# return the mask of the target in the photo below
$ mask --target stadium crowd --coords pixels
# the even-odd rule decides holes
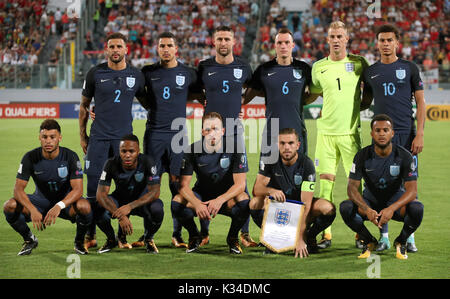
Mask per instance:
[[[341,20],[348,24],[350,29],[350,52],[362,55],[371,63],[378,60],[373,29],[385,22],[395,23],[402,31],[400,43],[399,56],[412,61],[426,69],[440,67],[442,72],[450,73],[450,41],[449,32],[450,0],[407,1],[403,0],[383,0],[381,7],[381,18],[369,17],[367,11],[370,4],[355,0],[347,1],[313,0],[309,10],[291,15],[280,5],[279,0],[270,0],[268,12],[264,23],[259,29],[258,50],[252,55],[251,62],[256,65],[271,59],[275,56],[273,33],[285,25],[292,29],[295,41],[294,56],[311,64],[328,53],[325,28],[332,21]],[[87,34],[85,52],[92,65],[104,60],[103,49],[106,36],[114,32],[120,32],[128,37],[129,59],[134,66],[139,67],[158,61],[155,46],[156,36],[163,31],[170,31],[175,33],[179,42],[179,59],[189,66],[197,66],[200,61],[215,54],[211,38],[212,29],[220,25],[231,26],[235,32],[236,42],[234,49],[234,55],[241,55],[247,27],[256,26],[260,8],[257,0],[198,0],[194,1],[174,0],[130,0],[126,1],[110,0],[98,0],[99,9],[93,17],[95,26],[94,31]],[[77,31],[77,18],[66,11],[48,11],[46,7],[49,0],[0,0],[0,78],[6,78],[15,65],[24,70],[20,73],[26,77],[28,67],[38,64],[38,57],[50,35],[58,35],[59,39],[53,52],[50,56],[49,66],[57,64],[64,44],[69,40],[74,39]],[[99,18],[104,18],[104,27],[100,28]],[[100,38],[92,38],[95,32],[100,33]]]
[[[0,81],[16,79],[22,82],[28,82],[30,79],[30,74],[32,67],[38,64],[40,55],[49,39],[53,35],[58,37],[55,47],[48,55],[48,61],[49,73],[57,64],[59,59],[64,45],[67,41],[75,38],[77,29],[77,16],[71,14],[67,10],[61,11],[58,7],[55,11],[47,9],[48,0],[39,0],[35,1],[25,0],[0,0]]]
[[[120,32],[129,38],[128,48],[132,65],[139,67],[157,61],[155,42],[159,33],[166,31],[174,32],[179,42],[179,56],[181,61],[188,65],[197,66],[200,61],[215,54],[212,43],[212,36],[213,29],[220,25],[226,25],[232,27],[235,33],[236,41],[234,53],[239,56],[242,51],[246,28],[256,16],[258,8],[255,0],[232,0],[228,1],[208,0],[189,1],[179,0],[172,0],[166,1],[154,0],[144,1],[140,0],[118,1],[106,1],[100,0],[100,15],[108,19],[104,31],[105,36],[114,32]],[[96,49],[101,49],[99,44]]]
[[[328,53],[326,41],[326,28],[332,21],[341,20],[350,27],[350,38],[349,49],[351,53],[364,55],[371,64],[378,59],[375,44],[375,28],[386,22],[392,23],[398,26],[401,32],[399,55],[407,60],[411,60],[427,69],[442,66],[444,70],[448,70],[450,66],[450,40],[449,31],[450,1],[446,0],[424,1],[386,0],[380,1],[381,18],[370,18],[367,13],[370,3],[355,0],[345,1],[313,0],[311,8],[300,15],[294,13],[288,25],[288,13],[280,6],[279,2],[275,0],[271,4],[265,23],[260,29],[259,49],[260,53],[256,56],[260,62],[268,61],[275,56],[273,41],[274,32],[283,26],[291,26],[296,44],[294,56],[310,63],[322,58]]]

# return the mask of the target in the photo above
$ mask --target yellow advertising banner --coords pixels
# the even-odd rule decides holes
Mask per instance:
[[[434,121],[450,121],[450,105],[427,105],[426,112],[426,116],[427,120]]]

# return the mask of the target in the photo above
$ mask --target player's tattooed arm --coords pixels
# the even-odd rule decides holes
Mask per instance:
[[[81,101],[80,105],[79,118],[80,140],[80,144],[85,155],[87,152],[88,141],[89,139],[87,133],[87,124],[89,116],[89,110],[92,99],[84,96],[83,95]]]
[[[148,185],[148,187],[149,191],[139,198],[127,204],[122,206],[115,211],[112,215],[113,218],[117,218],[120,219],[121,217],[129,215],[131,211],[139,207],[146,205],[155,200],[159,198],[160,192],[160,186],[159,184],[156,184],[152,185]]]
[[[113,200],[108,196],[108,194],[110,190],[110,186],[105,185],[101,185],[99,184],[97,189],[96,198],[98,203],[112,214],[117,210],[117,207]]]
[[[348,179],[347,193],[349,197],[349,199],[357,205],[360,212],[367,217],[369,221],[370,221],[377,226],[379,225],[378,222],[378,217],[380,216],[376,211],[372,209],[368,206],[359,192],[359,189],[361,182],[360,180],[356,180],[352,179]]]

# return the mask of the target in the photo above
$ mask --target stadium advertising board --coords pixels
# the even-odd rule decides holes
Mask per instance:
[[[60,118],[60,104],[48,103],[23,103],[18,104],[0,104],[0,118]]]
[[[10,104],[0,104],[0,118],[78,118],[79,110],[79,103],[14,103]],[[427,105],[427,119],[434,121],[450,121],[450,105]],[[265,117],[265,105],[261,104],[249,104],[242,107],[243,119],[252,118],[260,119]],[[186,111],[187,119],[200,119],[203,115],[204,110],[202,104],[190,103],[186,107]],[[321,103],[304,106],[304,119],[316,119],[320,117],[322,107]],[[147,119],[147,111],[138,103],[132,104],[132,111],[133,119]],[[373,116],[373,107],[361,112],[361,120],[370,120]],[[413,111],[415,117],[416,109],[414,104]]]
[[[450,121],[450,105],[427,105],[426,115],[427,119],[427,120],[434,121]]]

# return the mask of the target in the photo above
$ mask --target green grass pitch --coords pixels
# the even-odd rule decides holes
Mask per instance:
[[[199,279],[216,278],[222,279],[347,278],[369,278],[373,261],[357,260],[359,250],[354,247],[354,234],[343,222],[339,212],[333,225],[333,246],[305,259],[294,259],[292,252],[270,256],[263,256],[263,248],[243,248],[244,254],[240,256],[230,256],[225,240],[230,221],[228,217],[219,215],[211,222],[210,229],[211,242],[198,253],[188,255],[181,249],[174,248],[170,243],[172,228],[169,189],[167,183],[167,175],[163,175],[161,195],[165,208],[165,217],[161,228],[155,236],[155,241],[160,251],[158,255],[146,254],[143,248],[128,250],[116,249],[109,253],[101,255],[92,250],[89,255],[80,257],[80,278],[148,278]],[[379,278],[450,278],[450,256],[448,248],[450,244],[450,182],[449,178],[450,162],[450,122],[426,122],[425,147],[419,158],[419,197],[425,206],[425,215],[421,226],[415,234],[416,243],[419,250],[405,261],[397,260],[393,248],[379,255]],[[6,223],[3,213],[0,217],[0,278],[67,278],[71,268],[75,227],[68,221],[58,219],[56,224],[41,232],[33,231],[39,239],[39,245],[30,256],[16,256],[22,245],[22,238]],[[0,204],[12,197],[15,177],[21,158],[27,151],[39,146],[38,129],[41,120],[0,120]],[[83,156],[79,143],[77,119],[60,119],[63,138],[61,145],[76,150],[81,160]],[[335,187],[335,205],[346,199],[346,178],[341,165]],[[253,186],[258,167],[258,153],[248,153],[250,171],[247,178],[249,191]],[[316,121],[307,121],[310,158],[314,156],[316,133]],[[128,241],[135,241],[143,232],[142,219],[133,215],[134,234],[128,237]],[[391,243],[401,230],[401,223],[391,221],[389,227]],[[145,123],[141,120],[134,122],[134,133],[142,139]],[[363,145],[369,144],[370,139],[368,122],[363,122]],[[259,240],[260,229],[251,220],[250,233],[254,239]],[[102,245],[105,240],[103,233],[97,228],[98,242]],[[377,230],[371,223],[365,223],[377,238]],[[31,182],[27,188],[28,193],[34,192],[34,186]],[[250,138],[247,147],[260,143]],[[188,239],[187,233],[183,228],[183,238]],[[117,222],[113,219],[113,226],[117,229]]]

